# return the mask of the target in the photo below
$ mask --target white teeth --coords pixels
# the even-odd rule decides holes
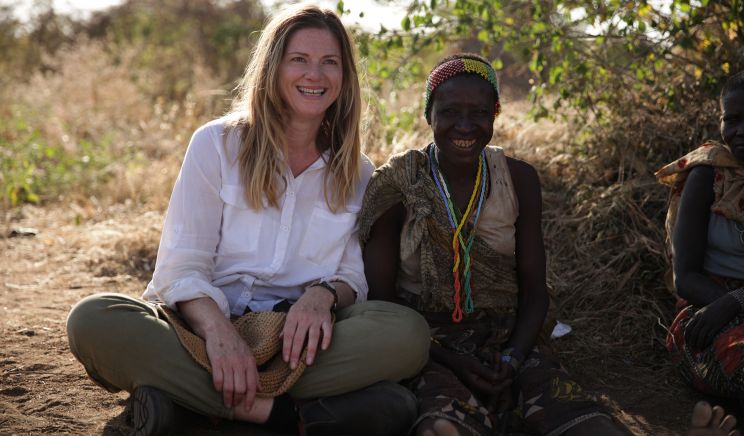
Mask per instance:
[[[467,148],[471,146],[476,142],[475,139],[471,139],[473,140],[453,140],[453,142],[457,147],[462,148]]]
[[[298,90],[302,93],[308,95],[323,95],[325,91],[325,89],[313,89],[301,87],[298,87]]]

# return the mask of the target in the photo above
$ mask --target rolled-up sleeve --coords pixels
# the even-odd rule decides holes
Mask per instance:
[[[356,294],[356,302],[363,302],[367,300],[368,288],[364,271],[362,255],[357,229],[355,230],[346,244],[341,261],[337,270],[336,274],[328,277],[323,277],[322,280],[327,281],[340,281],[349,285]]]
[[[357,220],[350,238],[347,242],[338,268],[336,274],[332,276],[322,278],[326,281],[341,281],[346,283],[356,292],[356,303],[367,301],[368,287],[364,271],[364,267],[359,234],[359,221],[357,212]],[[361,209],[361,205],[365,190],[375,169],[375,167],[367,157],[363,155],[360,179],[356,188],[354,205],[352,205],[357,211]]]
[[[196,131],[192,137],[170,199],[160,243],[154,274],[143,295],[145,300],[159,300],[176,310],[176,303],[203,297],[212,297],[227,318],[230,313],[227,299],[220,289],[212,285],[217,249],[220,239],[223,203],[220,197],[221,175],[221,158],[217,148],[221,146],[220,134],[215,127],[207,125]]]

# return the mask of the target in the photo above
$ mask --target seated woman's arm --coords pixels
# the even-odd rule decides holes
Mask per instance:
[[[212,368],[212,379],[215,389],[222,393],[224,405],[229,408],[241,404],[247,411],[252,407],[258,382],[255,360],[248,346],[239,336],[229,321],[230,312],[227,300],[221,290],[211,284],[215,263],[216,252],[220,239],[223,203],[220,197],[221,177],[219,149],[221,142],[211,126],[201,128],[194,133],[186,153],[183,164],[171,196],[159,248],[154,275],[144,295],[147,300],[160,299],[173,309],[177,309],[196,334],[205,340],[208,357]]]
[[[320,285],[311,285],[306,287],[305,291],[288,312],[283,331],[283,359],[296,369],[303,350],[307,350],[305,363],[309,365],[313,364],[318,349],[325,350],[331,345],[333,330],[331,313],[335,304],[336,309],[344,308],[353,304],[357,301],[366,301],[367,285],[364,279],[361,250],[356,230],[351,236],[345,247],[341,262],[335,274],[331,276],[319,279],[330,283],[335,290],[335,296],[327,289]]]
[[[222,182],[220,149],[222,144],[213,127],[206,125],[197,130],[192,137],[186,152],[183,163],[170,198],[158,251],[154,274],[143,296],[144,300],[161,300],[173,310],[178,310],[177,303],[204,297],[212,299],[219,308],[223,318],[229,318],[230,310],[227,299],[222,291],[212,283],[217,247],[220,242],[222,215],[224,204],[220,196]]]
[[[513,348],[524,357],[530,352],[540,332],[547,313],[549,302],[546,283],[546,263],[541,224],[542,204],[540,181],[536,171],[532,166],[522,161],[508,158],[508,163],[519,204],[519,213],[516,223],[516,246],[515,250],[519,291],[518,308],[516,323],[506,346]]]
[[[240,336],[214,300],[208,297],[202,297],[178,303],[178,310],[197,335],[205,339],[207,353],[212,369],[213,385],[217,391],[222,392],[224,406],[230,408],[242,404],[246,411],[251,409],[255,398],[256,390],[260,389],[257,368],[254,356],[246,343]]]
[[[358,302],[363,302],[367,300],[368,296],[368,284],[365,278],[364,266],[358,228],[355,228],[351,234],[347,242],[339,265],[336,272],[331,276],[322,278],[322,280],[332,283],[337,292],[338,299],[337,308],[343,308]]]
[[[368,241],[364,247],[363,254],[365,274],[369,288],[369,299],[385,300],[395,302],[401,302],[396,293],[397,274],[400,261],[400,236],[406,213],[405,208],[402,203],[397,203],[379,217],[372,227]]]
[[[364,267],[357,223],[345,244],[340,262],[333,274],[316,279],[327,282],[335,289],[335,297],[331,291],[320,285],[307,286],[304,293],[289,310],[283,332],[283,357],[293,369],[298,365],[302,350],[307,349],[306,362],[310,366],[314,361],[318,348],[325,350],[331,345],[333,330],[331,313],[335,302],[336,309],[344,308],[358,302],[367,301],[368,287],[364,273]],[[374,170],[374,165],[362,155],[361,176],[357,183],[356,191],[359,196],[354,203],[355,207],[360,206],[362,196]]]
[[[705,252],[707,244],[708,226],[711,205],[714,200],[713,184],[714,178],[714,171],[712,167],[702,166],[691,169],[681,196],[677,218],[672,238],[674,280],[678,295],[693,305],[703,308],[696,312],[685,329],[686,342],[694,349],[701,349],[708,345],[723,326],[727,324],[740,310],[740,306],[733,297],[728,294],[726,290],[708,277],[703,270]]]
[[[679,296],[694,305],[701,307],[709,304],[726,294],[726,290],[708,278],[703,269],[704,257],[707,244],[708,226],[710,214],[710,208],[714,200],[713,184],[714,174],[714,168],[706,166],[701,166],[692,169],[686,181],[680,200],[677,220],[672,237],[673,265],[675,286]]]

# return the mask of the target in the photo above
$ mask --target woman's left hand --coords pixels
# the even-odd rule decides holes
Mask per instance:
[[[515,371],[513,367],[507,363],[500,362],[497,373],[497,383],[503,386],[499,393],[491,397],[488,402],[488,408],[491,413],[501,413],[514,407],[512,388],[512,383],[515,377]]]
[[[319,343],[322,350],[326,350],[331,343],[332,333],[332,320],[331,311],[334,301],[334,297],[329,291],[322,287],[313,286],[307,288],[302,296],[290,309],[287,315],[282,335],[283,339],[283,360],[289,363],[292,369],[296,368],[299,362],[300,356],[307,341],[307,347],[306,364],[311,365],[314,361]]]
[[[740,305],[735,301],[728,301],[728,299],[734,300],[731,296],[724,295],[712,303],[696,311],[687,324],[684,331],[686,344],[693,350],[702,350],[709,345],[720,331],[733,317],[738,311]]]

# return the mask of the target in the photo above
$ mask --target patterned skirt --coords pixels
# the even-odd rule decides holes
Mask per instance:
[[[489,413],[487,398],[481,398],[462,383],[451,369],[431,360],[417,377],[411,382],[410,387],[420,400],[420,413],[416,425],[427,418],[442,418],[453,421],[473,435],[519,435],[526,434],[559,435],[577,424],[597,416],[610,417],[597,402],[583,391],[579,385],[571,379],[545,346],[536,346],[522,364],[512,384],[512,392],[515,408],[503,413]],[[503,323],[491,316],[483,316],[476,319],[466,318],[459,325],[441,321],[451,316],[433,316],[425,314],[432,329],[432,339],[443,347],[461,354],[477,358],[485,365],[489,365],[494,354],[500,351],[503,346],[500,331]]]
[[[684,336],[685,329],[691,318],[699,308],[688,304],[683,299],[677,305],[681,309],[671,324],[666,341],[666,345],[683,378],[693,387],[702,392],[717,396],[743,398],[744,394],[744,314],[738,314],[716,335],[712,343],[705,350],[693,350],[687,347]],[[744,285],[744,280],[724,279],[717,277],[712,278],[729,290],[734,290]]]

